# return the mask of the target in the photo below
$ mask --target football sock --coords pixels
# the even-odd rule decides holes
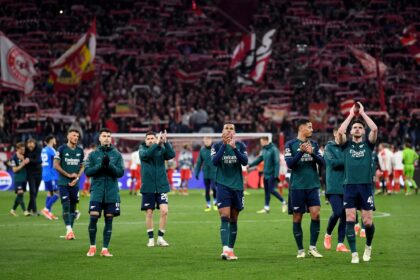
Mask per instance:
[[[76,219],[76,214],[75,212],[77,208],[77,203],[70,203],[70,211],[71,223],[71,227],[73,227],[75,219]]]
[[[96,238],[97,228],[98,216],[90,216],[90,222],[88,227],[90,242],[91,246],[96,245]]]
[[[229,244],[228,246],[233,249],[236,241],[237,231],[237,222],[231,222],[229,228]]]
[[[310,229],[310,245],[312,246],[316,246],[316,245],[318,238],[320,230],[320,220],[311,220]]]
[[[366,244],[367,246],[371,246],[375,230],[375,226],[373,223],[372,225],[368,227],[368,226],[365,228],[366,232]]]
[[[153,239],[154,237],[154,230],[153,229],[149,229],[147,230],[147,234],[149,238],[149,239]]]
[[[229,234],[230,236],[229,227],[229,219],[226,217],[222,217],[221,220],[221,225],[220,230],[222,246],[228,246],[229,240]]]
[[[346,220],[345,214],[344,212],[340,219],[338,227],[338,243],[343,243],[345,238],[346,230]]]
[[[284,202],[284,198],[279,194],[280,193],[276,191],[278,190],[273,189],[271,193],[273,195],[279,200],[283,203]]]
[[[58,200],[59,196],[56,194],[54,194],[54,195],[50,197],[50,198],[47,202],[46,207],[50,212],[51,210],[51,209],[54,203]]]
[[[72,219],[70,213],[70,202],[68,201],[62,203],[63,213],[63,219],[66,226],[71,226],[72,224]]]
[[[330,216],[327,227],[326,232],[329,235],[331,235],[334,229],[339,218],[338,216],[334,215],[334,213]]]
[[[48,207],[50,201],[52,197],[51,196],[47,196],[46,198],[45,207],[46,208],[49,210],[51,209]]]
[[[21,205],[21,203],[23,200],[23,194],[17,194],[17,196],[16,196],[14,204],[12,208],[14,210],[16,210],[19,205]]]
[[[355,222],[346,222],[346,234],[347,238],[350,248],[351,252],[357,252],[356,247],[356,238],[354,228]]]
[[[105,217],[105,226],[103,232],[103,248],[108,248],[111,239],[112,231],[112,227],[113,217]]]
[[[23,194],[18,194],[22,197],[20,198],[21,200],[20,204],[22,211],[24,211],[26,210],[25,203],[23,198]]]
[[[295,223],[294,221],[293,226],[293,232],[295,240],[299,250],[302,250],[303,248],[303,234],[302,230],[301,223]]]
[[[159,229],[158,232],[158,237],[163,237],[165,233],[165,230],[163,230]]]

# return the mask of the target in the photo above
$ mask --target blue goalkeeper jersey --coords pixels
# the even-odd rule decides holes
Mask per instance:
[[[54,157],[56,153],[55,149],[49,146],[47,146],[42,149],[41,155],[42,163],[42,179],[44,182],[48,182],[53,180],[57,180],[58,176],[58,175],[57,171],[53,168]]]

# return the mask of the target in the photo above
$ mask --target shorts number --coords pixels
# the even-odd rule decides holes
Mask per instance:
[[[161,200],[168,202],[168,195],[166,193],[162,193],[161,196]]]
[[[367,200],[367,204],[368,203],[371,205],[373,205],[374,201],[373,200],[373,196],[369,196]]]
[[[244,197],[242,197],[242,206],[244,209]]]

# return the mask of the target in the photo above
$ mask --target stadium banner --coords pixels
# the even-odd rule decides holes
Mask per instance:
[[[321,103],[310,103],[309,106],[309,117],[314,129],[324,130],[326,128],[327,120],[328,114],[327,116],[328,108],[328,104],[323,102]]]
[[[50,75],[48,83],[54,85],[54,89],[58,91],[65,91],[71,88],[78,86],[82,80],[88,80],[93,78],[94,70],[94,62],[96,51],[96,18],[87,33],[82,36],[75,45],[71,46],[63,55],[50,65]]]
[[[37,73],[34,66],[37,62],[37,61],[24,51],[18,47],[12,42],[0,31],[0,56],[1,70],[0,85],[5,87],[14,89],[28,94],[32,92],[34,88],[33,78]]]
[[[364,77],[367,78],[375,78],[378,76],[377,73],[377,68],[379,68],[379,74],[382,78],[384,74],[387,69],[387,67],[383,62],[376,59],[367,53],[353,47],[349,46],[349,48],[358,61],[362,64],[364,71],[365,69],[365,73]],[[378,66],[377,64],[378,61]]]
[[[281,105],[266,105],[264,108],[264,112],[263,114],[264,118],[270,119],[275,122],[280,123],[282,123],[284,119],[288,114],[289,108],[286,107]]]

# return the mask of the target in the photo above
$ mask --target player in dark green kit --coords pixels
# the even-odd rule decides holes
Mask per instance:
[[[83,164],[84,154],[83,149],[77,146],[78,141],[80,137],[80,132],[76,129],[69,129],[67,136],[68,142],[58,148],[56,156],[54,158],[54,167],[59,173],[58,183],[61,200],[63,211],[63,217],[66,227],[66,239],[69,240],[76,239],[73,230],[73,224],[76,217],[76,208],[79,198],[78,192],[79,190],[79,179],[85,169]]]
[[[318,145],[315,141],[309,140],[313,132],[312,123],[308,120],[304,119],[298,121],[297,127],[298,129],[298,134],[297,138],[287,142],[285,146],[285,158],[288,168],[292,170],[291,175],[289,198],[289,214],[293,214],[293,234],[298,247],[298,251],[297,258],[305,258],[305,253],[303,243],[303,234],[301,224],[304,213],[309,212],[311,217],[310,232],[310,244],[308,252],[309,255],[320,259],[323,256],[317,251],[316,244],[319,235],[320,227],[320,196],[319,192],[320,186],[320,182],[317,167],[324,165],[324,160],[319,151]]]
[[[142,168],[141,169],[142,185],[141,189],[142,197],[141,211],[146,211],[146,227],[149,240],[147,246],[150,247],[155,247],[154,237],[153,218],[153,213],[155,209],[160,209],[160,217],[158,235],[156,243],[159,246],[166,247],[170,244],[162,237],[164,236],[167,222],[168,210],[168,192],[170,192],[169,184],[165,167],[165,160],[169,160],[174,158],[176,154],[171,145],[167,139],[167,134],[165,129],[164,133],[160,132],[157,137],[155,132],[150,131],[146,133],[145,141],[140,145],[139,154]]]
[[[16,154],[12,158],[10,162],[11,167],[12,167],[15,191],[16,195],[15,201],[11,210],[10,209],[10,214],[14,216],[18,216],[16,212],[17,207],[20,205],[25,216],[29,216],[29,212],[25,208],[24,198],[23,197],[26,190],[27,175],[25,166],[29,163],[29,158],[24,158],[25,150],[25,144],[22,142],[18,142],[15,147],[16,149]]]
[[[270,199],[272,195],[278,199],[282,204],[282,211],[283,213],[287,211],[287,204],[283,197],[276,190],[278,179],[279,181],[280,159],[279,152],[276,146],[271,142],[270,142],[268,136],[260,137],[260,143],[262,147],[261,155],[258,156],[253,162],[249,164],[249,167],[257,166],[259,163],[264,162],[264,182],[265,204],[264,208],[256,213],[269,213],[270,209]]]
[[[343,204],[346,209],[346,234],[352,254],[351,263],[359,263],[359,257],[356,248],[356,238],[354,228],[356,217],[356,210],[361,208],[362,214],[362,219],[365,226],[366,234],[366,244],[363,257],[363,261],[370,261],[372,248],[371,245],[375,229],[372,219],[374,208],[375,210],[372,188],[372,155],[377,138],[378,129],[376,125],[372,120],[365,112],[362,104],[359,101],[350,111],[349,115],[339,128],[340,143],[344,152],[345,179],[344,180],[344,200]],[[365,131],[365,124],[360,120],[353,121],[350,132],[351,140],[346,141],[346,135],[347,129],[350,123],[355,116],[357,111],[369,127],[370,131],[367,139],[364,139]]]
[[[96,251],[96,241],[97,223],[103,210],[104,213],[105,226],[103,232],[103,245],[100,256],[112,257],[108,249],[109,243],[111,238],[113,218],[120,215],[120,199],[118,182],[118,178],[122,177],[124,173],[124,166],[122,157],[115,147],[111,145],[111,133],[109,129],[104,128],[99,131],[99,140],[100,144],[96,150],[89,154],[88,158],[85,164],[85,175],[91,178],[91,192],[89,209],[90,221],[88,228],[90,240],[90,247],[87,256],[91,257],[95,255]]]
[[[338,129],[333,129],[334,141],[329,141],[325,147],[324,157],[326,164],[326,196],[332,208],[332,213],[329,219],[324,240],[324,245],[325,249],[330,250],[331,248],[331,236],[335,226],[339,220],[338,231],[338,243],[336,249],[337,252],[349,252],[349,251],[344,244],[346,221],[346,216],[343,204],[343,200],[344,162],[344,157],[343,152],[339,144],[339,140]]]
[[[216,168],[212,162],[211,158],[211,154],[212,140],[210,137],[203,137],[204,146],[200,150],[195,169],[194,173],[197,180],[198,180],[200,171],[201,169],[203,172],[203,176],[205,187],[205,198],[207,204],[205,210],[207,212],[211,211],[210,190],[213,190],[213,198],[214,210],[217,211],[217,204],[215,184]]]
[[[244,207],[242,167],[247,165],[248,160],[245,143],[235,141],[235,127],[233,123],[225,123],[223,127],[222,137],[222,141],[213,144],[211,152],[212,160],[213,164],[217,167],[216,172],[217,204],[221,220],[220,232],[223,249],[221,257],[226,260],[236,260],[238,259],[233,252],[237,234],[237,224],[239,213]]]

